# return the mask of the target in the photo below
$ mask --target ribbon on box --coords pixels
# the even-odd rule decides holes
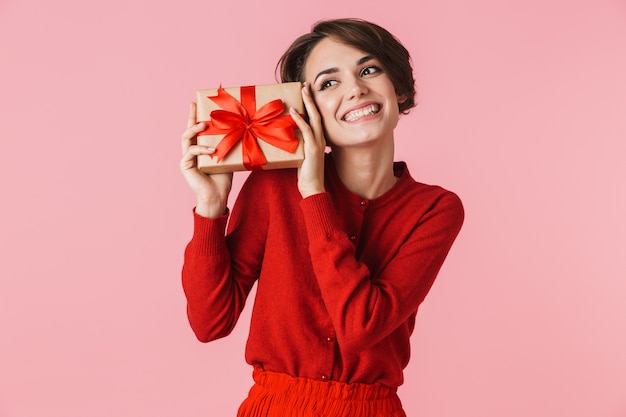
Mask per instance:
[[[295,152],[298,146],[298,141],[294,134],[294,130],[297,126],[290,115],[282,115],[285,108],[281,99],[273,100],[256,109],[256,92],[254,86],[240,87],[241,97],[240,103],[220,86],[217,92],[217,96],[206,96],[222,109],[210,112],[211,120],[206,122],[208,127],[197,136],[208,135],[226,134],[221,141],[217,144],[215,154],[219,163],[232,149],[237,142],[242,141],[242,156],[243,164],[247,170],[257,169],[266,164],[267,161],[258,143],[257,138],[276,147],[291,153]]]

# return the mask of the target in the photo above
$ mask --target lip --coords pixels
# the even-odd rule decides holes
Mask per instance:
[[[354,106],[346,110],[341,117],[341,121],[346,122],[345,118],[350,112],[368,107],[372,105],[376,105],[379,107],[379,111],[376,113],[368,116],[364,116],[358,120],[369,118],[373,116],[376,116],[380,114],[383,108],[382,104],[375,101],[367,101],[369,102],[364,102]]]

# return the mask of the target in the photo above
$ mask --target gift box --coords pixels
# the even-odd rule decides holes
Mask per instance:
[[[198,169],[206,173],[216,173],[263,169],[274,169],[299,167],[304,159],[302,135],[289,113],[290,106],[303,115],[303,105],[301,93],[302,83],[294,82],[278,84],[197,90],[197,122],[207,122],[207,129],[197,135],[197,144],[215,148],[216,152],[211,155],[202,155],[197,158]]]

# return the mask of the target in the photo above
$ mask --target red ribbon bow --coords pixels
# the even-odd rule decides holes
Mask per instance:
[[[237,142],[242,141],[242,155],[243,165],[249,170],[259,168],[267,163],[266,159],[257,142],[257,138],[286,151],[292,153],[297,149],[298,141],[294,134],[294,130],[297,126],[290,115],[282,115],[284,108],[283,102],[279,99],[271,101],[256,110],[256,95],[254,86],[241,87],[241,103],[229,94],[220,86],[217,92],[217,96],[207,96],[224,110],[215,110],[210,113],[211,120],[206,122],[208,127],[197,135],[207,135],[226,134],[216,147],[215,154],[219,163],[231,150]]]

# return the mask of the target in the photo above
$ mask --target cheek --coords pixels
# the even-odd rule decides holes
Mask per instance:
[[[324,96],[320,97],[315,97],[315,103],[323,122],[329,119],[333,118],[336,111],[336,104],[333,100],[329,100],[329,98]]]

